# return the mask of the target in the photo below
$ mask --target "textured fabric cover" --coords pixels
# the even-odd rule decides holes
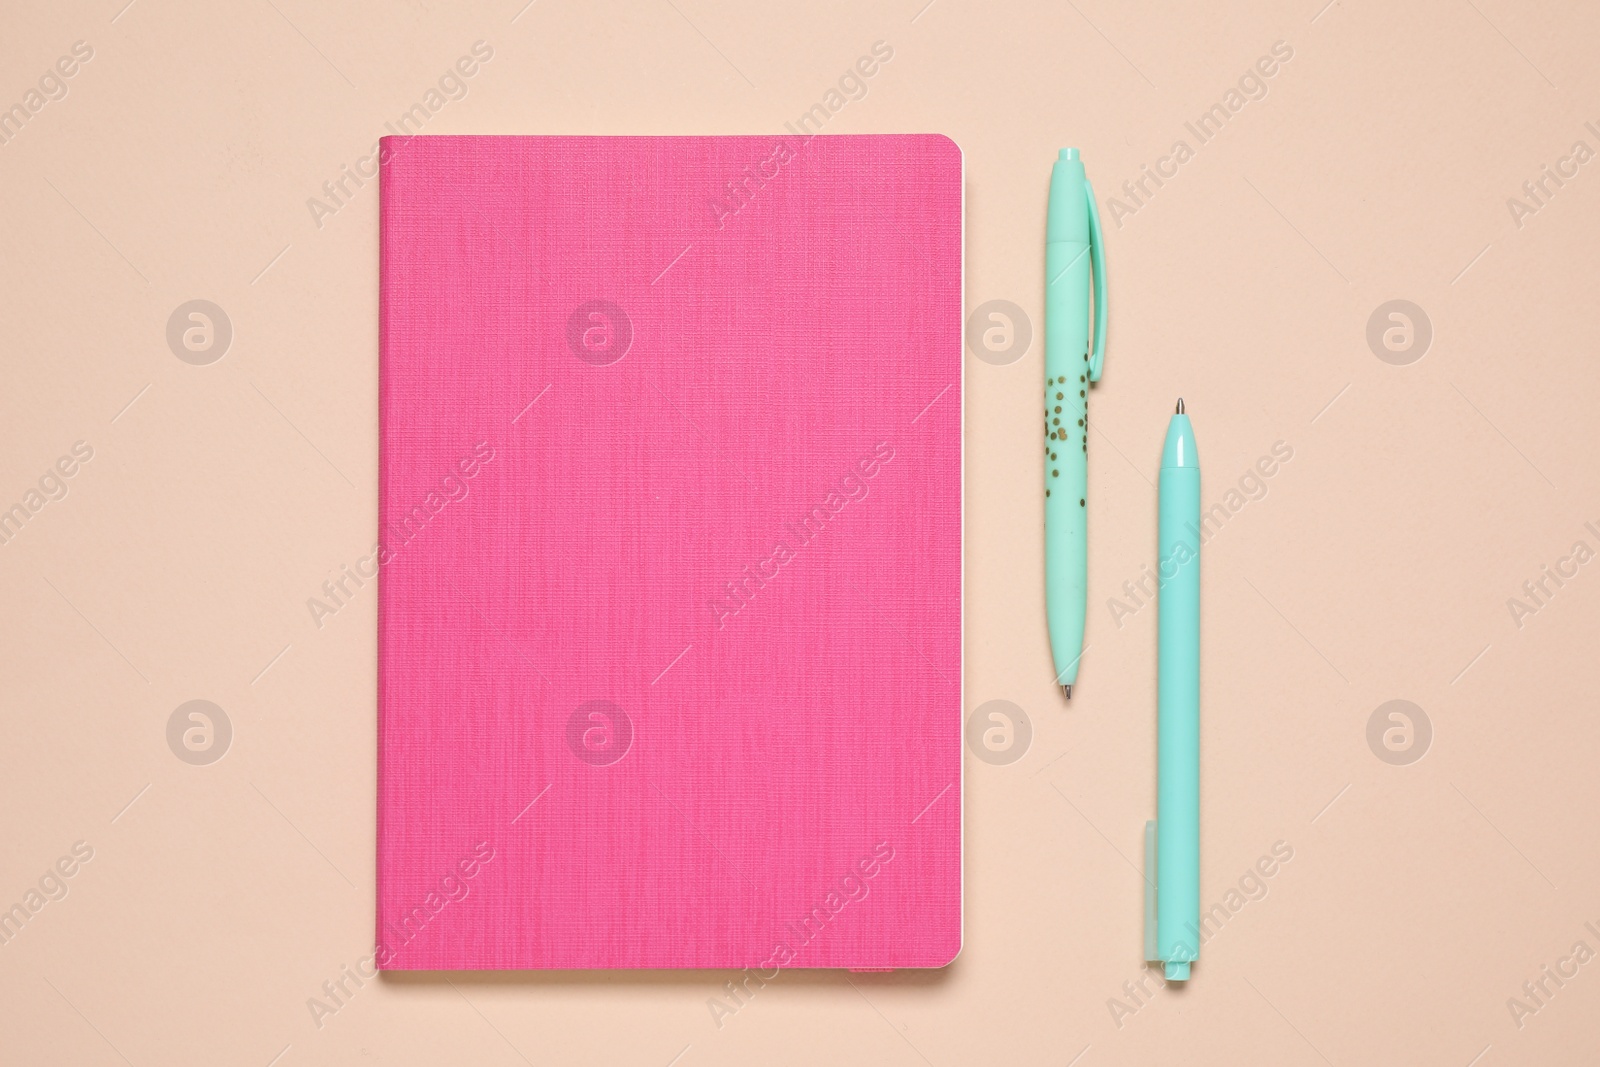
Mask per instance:
[[[385,969],[737,967],[928,967],[949,963],[961,946],[961,432],[962,164],[948,138],[921,135],[825,137],[426,137],[385,139],[381,181],[381,429],[377,937]]]

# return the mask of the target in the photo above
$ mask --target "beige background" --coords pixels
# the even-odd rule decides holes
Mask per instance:
[[[7,1064],[734,1063],[1014,1064],[1576,1064],[1600,1061],[1600,962],[1588,962],[1518,1027],[1506,1002],[1600,928],[1595,644],[1600,564],[1588,563],[1518,628],[1506,601],[1600,527],[1594,298],[1600,179],[1587,165],[1518,226],[1506,201],[1581,140],[1600,150],[1600,17],[1590,4],[1469,0],[1204,5],[907,3],[775,5],[698,0],[444,4],[101,0],[9,10],[0,43],[0,104],[16,103],[80,39],[95,54],[1,151],[5,392],[0,397],[0,507],[17,503],[77,440],[94,455],[11,541],[1,546],[0,906],[11,906],[81,840],[94,856],[0,953],[0,1060]],[[966,950],[943,974],[786,973],[718,1028],[707,1006],[730,974],[455,975],[369,982],[318,1027],[306,1001],[371,951],[375,604],[371,585],[317,629],[305,600],[374,541],[376,493],[376,187],[361,189],[319,228],[306,205],[480,39],[495,51],[427,133],[778,133],[882,39],[895,53],[828,131],[941,131],[964,145],[968,174],[967,307],[1008,298],[1039,324],[1046,174],[1059,145],[1078,144],[1105,199],[1184,138],[1196,155],[1108,236],[1113,314],[1106,378],[1093,395],[1091,647],[1071,706],[1053,693],[1041,612],[1040,346],[1008,366],[967,358],[967,708],[1011,699],[1032,718],[1033,748],[1009,767],[966,760]],[[1121,989],[1140,975],[1140,836],[1154,803],[1154,610],[1114,620],[1106,601],[1152,560],[1159,438],[1178,392],[1194,417],[1211,503],[1281,440],[1294,454],[1206,547],[1204,901],[1217,903],[1280,840],[1294,853],[1206,947],[1191,988],[1135,1003]],[[179,361],[164,340],[169,314],[196,297],[220,304],[235,330],[225,357],[205,367]],[[235,731],[225,759],[192,767],[167,748],[167,718],[192,698],[223,707]],[[1391,298],[1424,308],[1435,335],[1423,359],[1396,367],[1368,348],[1368,317]],[[1434,731],[1425,759],[1393,766],[1368,747],[1367,720],[1392,698],[1422,707]],[[1280,40],[1294,54],[1209,144],[1184,130]]]

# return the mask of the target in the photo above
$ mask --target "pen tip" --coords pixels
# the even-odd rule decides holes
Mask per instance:
[[[1185,407],[1183,399],[1181,397],[1177,399],[1176,408],[1176,414],[1182,414],[1185,412]]]
[[[1069,684],[1065,684],[1061,686],[1066,699],[1071,700],[1073,686]]]

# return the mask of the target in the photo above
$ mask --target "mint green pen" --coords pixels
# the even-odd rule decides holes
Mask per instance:
[[[1052,170],[1047,215],[1045,315],[1045,561],[1047,621],[1056,680],[1070,700],[1083,652],[1087,597],[1087,394],[1090,384],[1100,379],[1104,360],[1107,300],[1102,232],[1093,192],[1076,148],[1062,148]],[[1090,308],[1091,270],[1094,299],[1092,348]]]
[[[1165,962],[1166,980],[1187,980],[1200,943],[1199,886],[1199,698],[1201,477],[1191,424],[1180,398],[1167,429],[1159,478],[1158,569],[1158,812],[1146,833],[1146,922],[1152,919],[1149,894],[1154,893],[1154,946],[1146,928],[1147,957]],[[1154,827],[1153,858],[1150,827]]]

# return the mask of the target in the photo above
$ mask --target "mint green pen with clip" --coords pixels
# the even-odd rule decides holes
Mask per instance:
[[[1100,379],[1104,361],[1107,303],[1102,233],[1094,196],[1077,148],[1062,148],[1052,170],[1047,213],[1044,334],[1045,352],[1045,560],[1047,621],[1056,680],[1070,700],[1083,653],[1087,598],[1087,396],[1090,384]],[[1093,285],[1093,334],[1091,342],[1091,278]]]

